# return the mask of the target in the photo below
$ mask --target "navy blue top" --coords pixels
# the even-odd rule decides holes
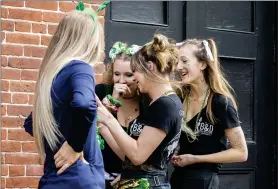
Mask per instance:
[[[46,141],[45,144],[45,150],[46,156],[44,170],[44,174],[40,181],[39,188],[50,189],[58,188],[61,189],[72,188],[77,189],[100,189],[105,188],[103,161],[101,151],[96,136],[96,124],[97,106],[94,91],[95,85],[93,71],[92,67],[86,63],[75,60],[70,62],[67,66],[60,71],[53,83],[51,91],[51,95],[53,106],[55,120],[59,126],[59,130],[64,137],[59,139],[61,143],[58,145],[58,150],[66,139],[69,144],[76,152],[80,152],[83,150],[85,159],[89,162],[89,165],[78,160],[61,175],[57,175],[58,169],[55,167],[54,156],[57,151],[52,151]],[[32,114],[30,114],[24,124],[25,130],[32,135]]]

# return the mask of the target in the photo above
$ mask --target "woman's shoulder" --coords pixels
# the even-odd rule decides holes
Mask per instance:
[[[212,106],[213,106],[218,109],[227,109],[229,107],[233,107],[234,109],[234,105],[233,102],[231,98],[225,95],[216,93],[217,94],[214,94],[212,102]]]

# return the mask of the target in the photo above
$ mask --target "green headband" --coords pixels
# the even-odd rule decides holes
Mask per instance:
[[[128,46],[122,42],[118,42],[117,44],[116,42],[110,50],[109,53],[109,58],[113,61],[114,61],[117,55],[123,53],[129,56],[131,56],[141,48],[141,46],[135,45],[131,45],[130,47],[126,47]]]
[[[98,17],[97,13],[102,10],[106,8],[106,7],[110,2],[111,1],[106,1],[98,7],[96,11],[95,11],[90,7],[91,8],[86,8],[85,9],[84,4],[83,2],[79,2],[77,6],[76,5],[76,10],[81,11],[90,16],[91,16],[94,22],[94,27],[92,33],[93,34],[95,30],[97,25],[97,21]]]

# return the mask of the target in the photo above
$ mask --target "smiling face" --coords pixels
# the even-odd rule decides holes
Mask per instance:
[[[202,77],[203,77],[203,73],[202,70],[204,70],[206,66],[204,63],[198,61],[197,57],[195,55],[196,50],[197,52],[197,47],[194,45],[189,44],[184,46],[179,50],[179,60],[178,64],[177,69],[181,74],[182,83],[185,84],[195,83],[198,80]]]
[[[130,88],[131,92],[131,94],[129,93],[123,97],[132,97],[136,95],[137,85],[134,75],[130,67],[130,61],[120,60],[122,59],[116,59],[114,63],[113,64],[113,82],[116,83],[125,84]]]

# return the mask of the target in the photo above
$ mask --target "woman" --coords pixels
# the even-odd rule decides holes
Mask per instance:
[[[47,189],[66,189],[70,188],[87,189],[101,189],[105,188],[103,163],[100,149],[96,137],[96,115],[97,107],[94,90],[95,84],[93,70],[89,64],[94,65],[98,62],[104,49],[104,36],[103,29],[96,16],[93,9],[79,9],[71,12],[64,17],[60,22],[51,40],[41,64],[39,76],[36,87],[33,115],[31,114],[25,122],[24,126],[27,132],[34,136],[35,140],[41,159],[45,159],[44,168],[44,173],[40,180],[38,188]],[[80,158],[83,150],[84,156],[88,163],[84,163]],[[67,161],[59,154],[64,154],[65,151],[68,157]],[[63,147],[63,151],[54,154]]]
[[[122,159],[124,159],[123,166],[123,171],[121,175],[121,180],[113,187],[117,189],[122,188],[170,188],[167,178],[167,172],[168,164],[177,145],[180,133],[183,108],[179,98],[174,92],[171,86],[169,78],[170,74],[176,67],[178,58],[178,51],[177,47],[169,42],[167,37],[156,33],[152,42],[145,45],[138,51],[134,54],[131,60],[131,67],[140,92],[148,95],[151,99],[149,105],[134,121],[130,123],[127,133],[123,130],[120,124],[102,104],[98,99],[98,116],[99,120],[103,125],[100,129],[103,134],[105,131],[105,137],[107,142],[116,154]]]
[[[180,139],[180,145],[178,155],[173,156],[172,161],[175,168],[171,178],[171,185],[173,189],[215,189],[219,188],[219,180],[217,174],[222,163],[242,162],[247,160],[248,153],[245,139],[238,116],[235,100],[231,92],[232,88],[221,72],[215,43],[212,39],[208,40],[190,39],[180,44],[178,70],[180,72],[185,91],[183,101],[185,114],[182,126],[182,133]],[[232,148],[227,150],[227,137],[230,142]]]
[[[110,50],[109,55],[111,62],[107,71],[104,75],[104,83],[96,85],[95,92],[101,101],[105,103],[110,95],[115,99],[121,102],[122,106],[116,109],[106,103],[106,108],[110,109],[111,112],[118,121],[124,130],[127,130],[128,125],[137,117],[142,109],[142,104],[143,100],[138,95],[137,88],[137,84],[135,81],[134,75],[130,67],[130,63],[131,57],[139,48],[139,46],[135,45],[128,47],[127,44],[120,42],[116,42]],[[102,151],[103,158],[106,175],[106,189],[110,188],[118,181],[119,175],[122,171],[122,161],[113,151],[106,142],[104,144],[104,148]],[[100,134],[102,134],[102,130],[100,130]]]

